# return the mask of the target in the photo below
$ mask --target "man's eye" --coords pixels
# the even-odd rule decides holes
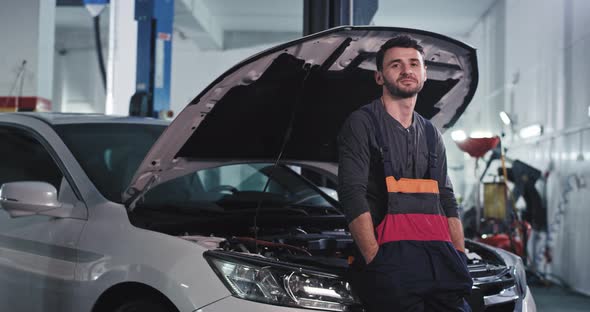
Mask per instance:
[[[417,63],[413,63],[412,62],[411,66],[415,67],[419,65]]]

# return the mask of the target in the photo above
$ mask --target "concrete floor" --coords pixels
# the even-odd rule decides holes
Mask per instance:
[[[538,312],[590,312],[590,297],[575,293],[558,286],[541,287],[537,286],[530,287],[536,303]]]

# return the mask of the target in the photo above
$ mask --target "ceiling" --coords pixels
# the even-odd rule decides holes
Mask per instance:
[[[213,15],[226,30],[237,30],[260,31],[302,32],[303,18],[303,1],[291,0],[252,0],[246,1],[224,0],[206,0],[205,2]]]
[[[410,1],[404,0],[378,0],[378,10],[374,19],[374,24],[379,25],[418,28],[437,31],[449,35],[465,35],[473,28],[476,23],[497,0],[414,0]],[[283,0],[250,0],[246,1],[224,0],[204,0],[203,2],[209,9],[212,14],[224,30],[236,30],[283,31],[301,32],[303,23],[303,1]]]
[[[447,35],[453,37],[465,37],[474,27],[478,21],[494,4],[497,0],[414,0],[410,1],[390,0],[379,0],[379,8],[374,18],[374,24],[382,26],[392,26],[414,28],[432,31]]]
[[[191,38],[201,49],[229,49],[242,47],[251,41],[251,45],[290,40],[302,35],[303,21],[303,0],[250,0],[246,1],[226,0],[175,0],[175,30],[180,33],[182,38]],[[497,0],[415,0],[411,1],[393,0],[379,0],[377,12],[373,20],[373,25],[415,28],[433,31],[454,37],[465,38],[480,19]],[[83,29],[92,30],[92,24],[90,15],[83,6],[61,5],[56,12],[56,25],[58,29]],[[102,15],[101,28],[108,28],[108,8]]]

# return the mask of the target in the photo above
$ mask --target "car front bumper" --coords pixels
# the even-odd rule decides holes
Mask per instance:
[[[232,296],[229,296],[220,300],[194,311],[195,312],[217,312],[232,311],[255,312],[309,312],[314,310],[274,305],[240,299]],[[528,286],[527,287],[525,297],[517,302],[514,312],[536,312],[537,310],[533,296]]]
[[[518,305],[515,311],[520,312],[535,312],[537,311],[535,302],[531,291],[529,287],[527,286],[526,290],[526,294],[524,298],[520,303],[520,311],[519,309]]]
[[[253,312],[306,312],[315,311],[309,309],[288,307],[268,304],[251,301],[230,296],[210,304],[199,309],[193,312],[223,312],[230,311]]]

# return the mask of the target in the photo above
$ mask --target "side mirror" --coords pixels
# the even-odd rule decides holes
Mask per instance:
[[[72,211],[73,205],[65,203],[60,203],[57,199],[57,191],[54,186],[45,182],[27,181],[15,182],[4,183],[0,188],[0,207],[7,211],[11,217],[19,217],[35,215],[41,215],[57,217],[68,217]]]

